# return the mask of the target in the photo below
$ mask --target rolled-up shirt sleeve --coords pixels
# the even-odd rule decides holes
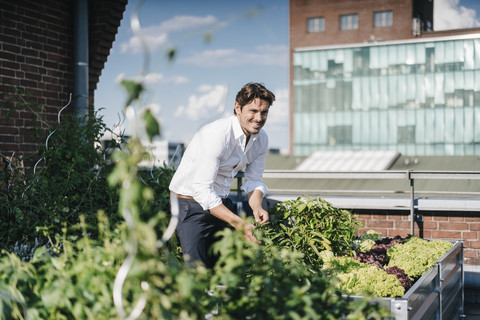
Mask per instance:
[[[263,176],[265,164],[266,156],[268,148],[268,138],[266,134],[259,137],[259,143],[255,144],[255,147],[260,149],[253,153],[258,155],[251,163],[247,164],[245,171],[245,182],[241,188],[246,194],[258,189],[262,192],[264,197],[267,194],[268,190],[267,186],[263,183]]]

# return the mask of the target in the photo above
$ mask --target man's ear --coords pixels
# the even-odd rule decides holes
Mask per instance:
[[[239,115],[241,112],[241,107],[239,103],[235,101],[234,107],[235,111],[235,115]]]

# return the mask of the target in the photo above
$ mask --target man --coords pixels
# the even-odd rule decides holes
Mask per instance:
[[[189,144],[178,168],[170,184],[170,190],[177,194],[179,202],[179,222],[176,229],[185,259],[190,265],[199,261],[209,268],[213,267],[217,258],[210,253],[210,246],[215,240],[214,236],[217,231],[230,226],[243,232],[245,239],[258,242],[252,232],[255,226],[245,221],[233,212],[233,203],[228,197],[233,180],[239,170],[245,168],[245,182],[241,189],[247,194],[247,199],[257,223],[266,223],[269,219],[268,212],[262,208],[262,201],[267,191],[263,178],[265,159],[268,148],[268,136],[262,129],[267,119],[269,109],[276,97],[260,83],[248,83],[241,88],[235,99],[233,116],[215,121],[200,129]]]

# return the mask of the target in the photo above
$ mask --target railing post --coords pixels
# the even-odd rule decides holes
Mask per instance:
[[[237,214],[239,215],[241,214],[243,210],[242,193],[241,187],[242,183],[242,178],[244,175],[245,174],[241,171],[240,170],[237,174]]]
[[[411,176],[411,170],[407,170],[407,178],[409,179],[410,187],[410,212],[411,232],[412,237],[414,234],[415,216],[415,203],[414,184],[414,180]]]

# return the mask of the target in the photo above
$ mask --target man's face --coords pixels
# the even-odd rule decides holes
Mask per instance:
[[[266,122],[269,110],[269,106],[267,102],[256,97],[253,101],[241,108],[239,104],[235,101],[235,109],[237,117],[242,128],[244,132],[247,137],[251,134],[255,134],[259,132]]]

